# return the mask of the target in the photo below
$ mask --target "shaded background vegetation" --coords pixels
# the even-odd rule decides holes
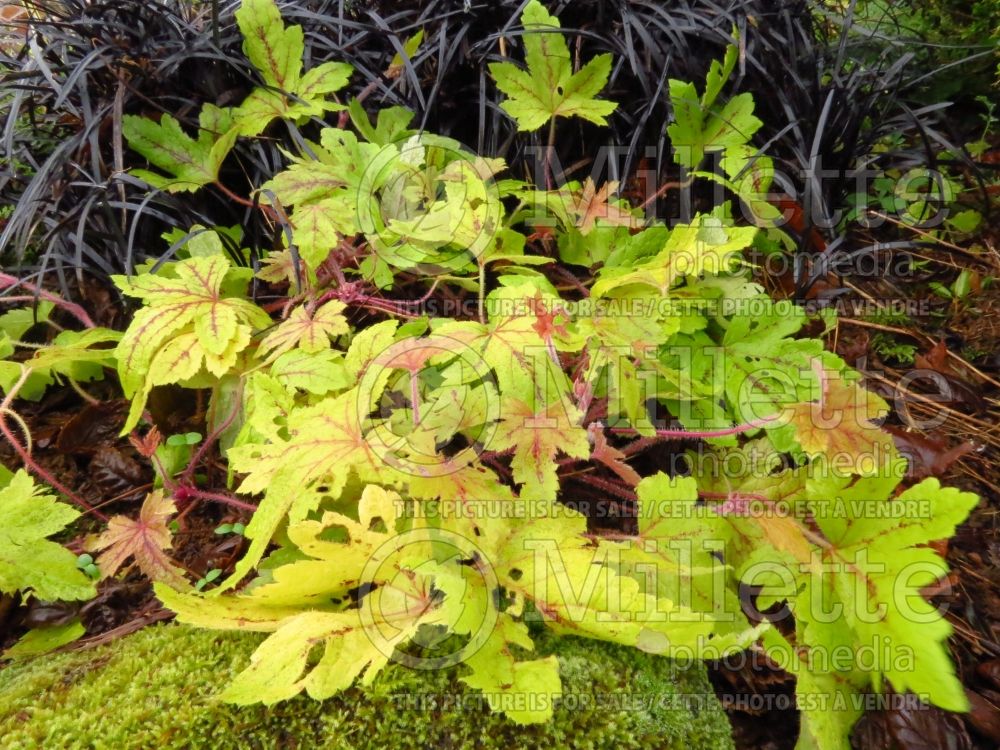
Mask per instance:
[[[961,155],[961,133],[942,114],[944,104],[931,98],[938,83],[956,78],[937,69],[967,51],[979,56],[969,64],[996,65],[987,51],[914,44],[916,32],[947,34],[949,26],[964,28],[959,3],[934,2],[912,21],[923,26],[915,31],[897,21],[906,10],[883,11],[796,0],[676,0],[583,0],[554,3],[575,51],[584,56],[610,50],[616,57],[607,96],[620,103],[608,130],[574,122],[560,128],[557,146],[562,164],[576,176],[591,166],[574,160],[608,145],[621,150],[604,175],[634,189],[637,170],[656,169],[658,182],[670,179],[670,155],[663,152],[664,129],[671,116],[665,90],[668,78],[698,81],[737,31],[742,44],[735,89],[753,92],[764,127],[756,141],[793,180],[787,186],[823,218],[842,206],[853,185],[851,179],[811,180],[802,175],[817,166],[846,173],[856,165],[933,165],[945,149]],[[193,3],[188,0],[25,0],[32,17],[12,32],[28,42],[5,44],[2,84],[6,113],[0,145],[5,164],[0,177],[0,205],[8,206],[0,239],[0,254],[8,261],[57,271],[63,280],[89,270],[102,275],[131,269],[139,259],[166,250],[159,234],[173,226],[244,224],[258,247],[268,245],[272,236],[255,214],[208,190],[196,202],[146,190],[123,171],[137,162],[120,138],[122,115],[168,112],[189,124],[203,101],[223,106],[240,101],[253,83],[232,18],[237,2]],[[455,137],[477,151],[505,156],[516,176],[534,174],[532,147],[541,145],[536,134],[519,134],[498,106],[500,96],[486,72],[487,62],[518,53],[520,0],[485,2],[458,0],[302,0],[283,4],[285,19],[306,28],[306,61],[346,60],[356,67],[350,93],[367,92],[368,106],[404,105],[415,111],[418,125]],[[278,124],[261,140],[240,143],[224,174],[227,187],[243,194],[272,175],[282,162],[280,147],[315,132],[319,122],[296,128]],[[405,40],[422,28],[425,42],[395,80],[383,75]],[[989,1],[973,5],[980,26],[1000,25]],[[989,74],[975,85],[989,86]]]

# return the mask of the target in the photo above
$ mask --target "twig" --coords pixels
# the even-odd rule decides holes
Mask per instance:
[[[923,338],[932,344],[936,344],[937,340],[933,337],[922,332],[900,328],[852,318],[838,317],[837,322],[907,336],[911,338]],[[985,381],[996,387],[1000,388],[1000,382],[978,369],[957,353],[947,350],[947,354]]]
[[[277,222],[280,220],[280,216],[274,208],[266,204],[258,202],[256,203],[233,192],[222,183],[217,181],[213,185],[222,192],[226,197],[243,206],[260,210],[271,220]]]
[[[28,450],[21,444],[8,425],[6,420],[7,416],[16,416],[11,407],[11,403],[24,384],[31,373],[31,369],[21,365],[22,372],[20,378],[10,389],[0,405],[0,432],[10,444],[21,459],[28,471],[36,475],[65,496],[72,502],[90,513],[103,520],[107,520],[107,517],[59,481],[47,470],[35,461]]]
[[[183,485],[191,485],[193,481],[193,476],[197,467],[222,435],[234,422],[242,406],[243,382],[241,379],[234,401],[234,405],[225,419],[206,438],[192,457],[181,476],[179,483]]]
[[[640,208],[644,209],[671,189],[680,188],[685,186],[686,182],[674,181],[664,183],[653,195],[652,195],[641,204]]]
[[[65,310],[72,315],[87,328],[93,328],[97,326],[81,306],[66,300],[37,286],[7,274],[0,273],[0,289],[20,287],[32,292],[34,296],[24,296],[0,297],[0,302],[37,302],[38,298],[44,299]]]
[[[211,492],[198,489],[194,487],[186,486],[178,488],[174,495],[177,500],[191,499],[205,500],[215,502],[246,511],[253,512],[257,511],[257,506],[247,503],[227,494]]]

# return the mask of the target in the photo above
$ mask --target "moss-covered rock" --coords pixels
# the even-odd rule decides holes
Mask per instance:
[[[392,665],[367,690],[355,689],[321,703],[302,697],[270,707],[234,707],[213,699],[223,684],[246,665],[259,635],[214,632],[171,625],[154,627],[97,649],[41,657],[0,668],[0,742],[5,750],[28,748],[352,748],[616,748],[692,748],[712,750],[732,747],[729,725],[699,664],[686,669],[662,658],[589,640],[538,637],[539,652],[559,656],[565,696],[557,706],[554,721],[544,725],[518,726],[486,708],[480,696],[455,680],[456,670],[419,672]]]

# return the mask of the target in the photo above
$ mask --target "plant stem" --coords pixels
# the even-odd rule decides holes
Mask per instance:
[[[553,186],[552,161],[555,141],[556,123],[556,117],[551,117],[549,125],[548,142],[545,155],[544,166],[544,173],[547,190],[552,190]]]
[[[279,221],[280,217],[277,211],[271,206],[258,202],[256,203],[233,192],[222,183],[218,181],[213,185],[228,198],[233,201],[243,206],[260,210],[271,219],[275,221]]]
[[[78,395],[90,405],[99,405],[101,402],[96,398],[92,396],[87,392],[84,389],[77,381],[71,378],[67,378],[67,382]]]
[[[18,381],[13,385],[0,405],[0,433],[10,444],[21,459],[28,471],[34,474],[61,493],[72,502],[90,513],[103,520],[107,520],[107,517],[59,481],[47,470],[35,461],[28,450],[20,443],[7,423],[6,418],[14,413],[10,406],[15,396],[23,386],[31,372],[30,368],[22,367],[22,373]]]
[[[671,189],[683,187],[687,184],[686,182],[672,181],[664,184],[639,207],[642,208],[646,208],[669,190]]]
[[[637,495],[630,489],[620,485],[615,482],[591,475],[580,474],[573,475],[572,478],[577,481],[594,487],[607,493],[612,494],[625,501],[634,503],[638,501]]]
[[[20,280],[11,275],[0,273],[0,289],[20,287],[32,292],[34,296],[0,297],[0,302],[35,302],[39,298],[44,299],[65,310],[72,315],[87,328],[96,328],[95,324],[88,314],[81,306],[63,299],[62,298],[28,282]]]
[[[364,102],[380,85],[379,79],[372,79],[365,87],[355,98],[360,103]],[[350,119],[350,115],[349,111],[345,109],[340,115],[338,119],[338,127],[342,129],[346,127]]]
[[[420,425],[420,404],[419,381],[417,371],[411,371],[410,376],[410,395],[413,425],[416,427]]]
[[[195,470],[224,432],[231,426],[239,412],[242,405],[243,383],[242,378],[235,397],[233,407],[223,422],[216,427],[206,438],[192,457],[181,476],[180,483],[186,485],[192,484]]]
[[[211,0],[211,18],[213,42],[217,48],[221,46],[220,28],[219,7],[219,0]]]
[[[185,487],[188,496],[192,498],[216,502],[246,511],[253,512],[257,511],[257,506],[242,501],[226,494],[205,491],[192,487]]]

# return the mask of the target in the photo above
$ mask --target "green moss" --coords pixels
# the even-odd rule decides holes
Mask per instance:
[[[250,652],[261,639],[259,635],[205,631],[172,625],[153,627],[98,649],[53,655],[0,668],[0,735],[5,750],[36,748],[331,748],[552,748],[694,748],[712,750],[732,747],[727,719],[715,699],[702,666],[683,668],[670,661],[633,650],[574,638],[537,638],[539,652],[559,655],[566,697],[557,707],[554,722],[521,728],[487,709],[478,695],[455,680],[456,671],[420,672],[390,665],[369,689],[353,689],[322,704],[302,697],[270,707],[234,707],[213,699],[223,684],[248,663]]]

